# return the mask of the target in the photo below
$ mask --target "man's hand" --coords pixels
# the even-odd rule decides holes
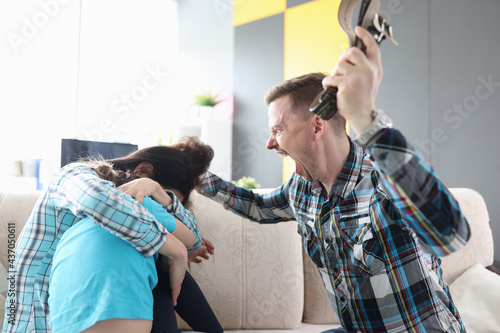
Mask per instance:
[[[172,199],[157,182],[149,178],[145,177],[146,178],[140,178],[129,182],[118,187],[119,190],[129,195],[134,198],[141,204],[145,196],[149,196],[159,203],[163,206],[167,206],[172,203]]]
[[[209,255],[213,255],[214,253],[214,247],[212,243],[208,241],[204,240],[202,240],[202,246],[199,248],[188,253],[188,262],[201,263],[202,261],[201,257],[202,258],[206,260],[209,260]]]
[[[366,56],[358,47],[353,47],[343,53],[339,58],[339,62],[334,68],[330,76],[326,77],[323,81],[323,85],[325,89],[332,86],[338,87],[337,98],[337,105],[340,113],[350,124],[355,132],[358,134],[362,133],[372,122],[372,111],[376,109],[375,104],[377,94],[383,74],[380,50],[378,45],[371,34],[365,29],[358,26],[355,31],[366,47]]]

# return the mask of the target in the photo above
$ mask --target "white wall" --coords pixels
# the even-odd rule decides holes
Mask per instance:
[[[179,4],[179,51],[183,59],[189,62],[189,70],[184,74],[190,78],[190,82],[184,86],[192,96],[200,93],[206,89],[218,94],[222,101],[213,109],[213,118],[218,121],[211,121],[205,127],[211,131],[205,131],[208,142],[214,149],[215,155],[209,170],[226,179],[232,179],[234,162],[233,155],[233,105],[234,29],[232,23],[232,1],[208,0],[181,0]]]
[[[18,159],[42,158],[49,161],[51,168],[58,160],[60,136],[70,136],[74,134],[75,121],[78,43],[79,4],[75,1],[25,1],[5,0],[0,3],[0,87],[1,94],[0,103],[1,120],[0,125],[0,149],[2,156],[0,167],[0,184],[5,185],[10,180],[5,176],[10,173],[11,162]],[[53,146],[56,149],[46,149]]]
[[[123,0],[103,1],[91,0],[83,2],[80,48],[77,136],[83,139],[102,141],[127,141],[141,144],[147,142],[146,136],[150,131],[164,129],[175,114],[169,109],[170,101],[175,98],[170,91],[172,87],[178,44],[177,2],[158,0],[151,1]]]
[[[177,3],[172,0],[105,0],[38,0],[3,0],[0,4],[0,113],[0,147],[2,154],[0,165],[0,188],[7,189],[17,188],[31,189],[32,183],[19,177],[10,177],[12,161],[28,159],[44,159],[46,179],[60,166],[60,138],[76,138],[85,140],[130,141],[141,146],[155,144],[159,136],[168,137],[172,121],[186,110],[190,102],[188,93],[181,89],[185,64],[177,57]]]

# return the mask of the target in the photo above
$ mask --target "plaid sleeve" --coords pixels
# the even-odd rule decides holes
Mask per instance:
[[[175,195],[174,195],[172,191],[167,190],[166,193],[171,197],[173,201],[171,205],[164,207],[168,212],[188,227],[192,232],[196,240],[195,244],[187,251],[191,251],[197,249],[201,246],[202,237],[197,224],[195,218],[191,212],[185,208]]]
[[[116,189],[113,183],[101,179],[91,170],[81,165],[71,165],[61,170],[62,175],[58,179],[57,184],[53,184],[54,192],[51,197],[59,208],[71,211],[77,217],[92,217],[95,222],[114,234],[123,239],[133,246],[146,257],[154,255],[162,246],[166,239],[167,229],[160,223],[143,207],[131,197]]]
[[[367,147],[367,151],[375,165],[382,175],[380,180],[383,187],[398,209],[407,216],[410,226],[418,235],[428,250],[439,256],[446,255],[463,247],[466,243],[470,235],[469,227],[457,203],[446,187],[439,179],[434,170],[423,161],[421,157],[407,141],[400,131],[393,129],[388,129],[383,132],[374,143]]]
[[[231,182],[223,180],[214,174],[208,172],[200,185],[200,192],[206,196],[211,198],[220,203],[227,209],[239,215],[261,223],[273,223],[295,219],[293,211],[289,204],[289,193],[290,181],[268,194],[260,195],[252,191],[235,185]]]

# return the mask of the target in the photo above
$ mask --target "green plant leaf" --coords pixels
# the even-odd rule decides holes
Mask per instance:
[[[260,188],[260,184],[257,183],[254,177],[245,177],[245,176],[235,181],[232,182],[237,186],[249,189],[256,189]]]
[[[217,100],[218,96],[219,95],[214,95],[209,91],[204,91],[204,93],[202,94],[196,95],[194,98],[194,104],[201,106],[213,106],[217,105],[220,101],[221,100]]]

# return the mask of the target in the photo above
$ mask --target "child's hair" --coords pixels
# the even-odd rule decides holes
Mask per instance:
[[[165,189],[177,189],[184,197],[182,204],[186,205],[188,203],[190,194],[195,187],[199,185],[199,177],[207,171],[214,156],[214,151],[209,145],[202,143],[197,137],[184,137],[176,144],[169,146],[155,146],[141,149],[130,154],[124,157],[108,160],[100,158],[83,161],[103,179],[110,181],[119,186],[129,181],[138,178],[133,173],[136,167],[143,162],[149,162],[154,166],[151,178],[157,182]]]
[[[184,137],[170,147],[180,150],[184,154],[189,162],[190,167],[196,176],[194,180],[194,187],[198,186],[200,181],[199,177],[207,171],[214,156],[214,152],[212,148],[208,145],[204,144],[196,137]]]

